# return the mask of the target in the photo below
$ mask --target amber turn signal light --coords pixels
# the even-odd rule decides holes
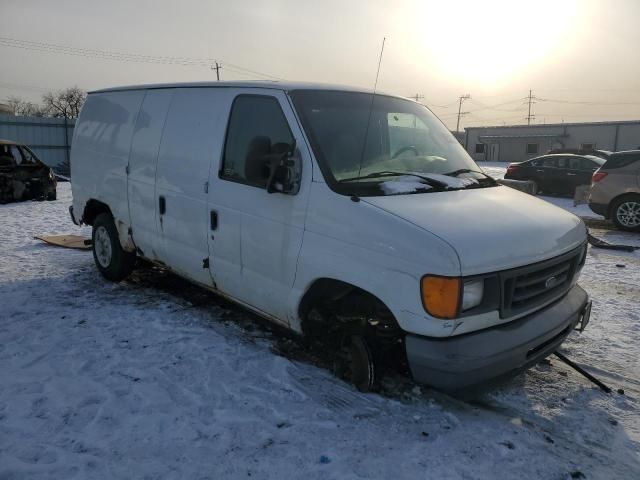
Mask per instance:
[[[421,291],[423,307],[431,316],[442,319],[453,319],[458,315],[460,304],[462,282],[460,277],[451,277],[435,276],[425,275],[421,281]]]

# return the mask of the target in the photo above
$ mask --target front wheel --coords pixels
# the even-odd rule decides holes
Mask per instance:
[[[133,269],[136,257],[135,253],[125,251],[121,248],[117,229],[110,214],[106,213],[102,213],[95,218],[93,225],[92,239],[94,260],[99,271],[106,279],[116,282],[120,281],[127,277]]]
[[[640,196],[636,195],[624,197],[616,201],[612,208],[612,219],[615,225],[620,229],[630,231],[640,231]]]
[[[338,354],[334,360],[334,372],[338,376],[351,383],[361,392],[369,392],[373,390],[377,380],[374,356],[370,347],[366,339],[359,335],[354,335],[346,339]]]

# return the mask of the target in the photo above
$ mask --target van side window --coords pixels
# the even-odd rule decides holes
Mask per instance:
[[[258,187],[265,188],[269,175],[269,159],[275,155],[287,153],[293,141],[293,136],[277,99],[273,97],[253,95],[239,95],[233,102],[227,132],[224,151],[220,173],[221,178]]]

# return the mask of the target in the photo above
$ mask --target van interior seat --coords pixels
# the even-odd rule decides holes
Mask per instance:
[[[269,137],[265,136],[256,136],[250,141],[245,159],[244,171],[245,177],[250,183],[260,184],[264,183],[269,176],[269,170],[264,157],[269,154],[271,150],[271,141]]]

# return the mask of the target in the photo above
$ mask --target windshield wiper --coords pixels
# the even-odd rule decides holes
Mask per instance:
[[[487,178],[486,179],[490,180],[493,185],[497,185],[497,181],[495,179],[484,172],[470,169],[466,168],[462,168],[464,169],[460,169],[450,172],[443,174],[452,177],[456,177],[462,174],[467,173],[477,173],[482,175]]]
[[[353,177],[339,180],[338,183],[346,183],[356,181],[363,179],[374,178],[379,178],[395,176],[411,176],[416,177],[422,180],[427,184],[433,187],[442,190],[448,189],[449,185],[444,182],[427,176],[409,172],[381,171],[383,172],[376,172],[366,175],[357,177]]]

